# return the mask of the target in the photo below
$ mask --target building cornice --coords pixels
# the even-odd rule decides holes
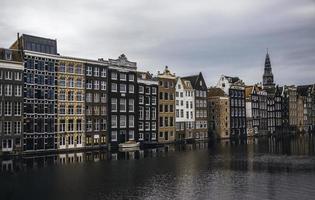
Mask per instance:
[[[79,62],[83,63],[99,65],[108,66],[108,62],[106,61],[101,61],[88,59],[80,58],[65,56],[49,54],[37,52],[32,51],[24,50],[25,55],[32,56],[39,56],[51,59],[62,61],[66,61]]]
[[[0,60],[0,68],[11,69],[24,70],[24,66],[23,63],[17,62],[8,61],[4,60]]]
[[[151,85],[158,85],[158,81],[147,80],[139,79],[136,81],[139,83],[149,84],[148,85],[150,84]]]

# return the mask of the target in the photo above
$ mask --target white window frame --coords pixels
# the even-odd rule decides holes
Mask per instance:
[[[107,71],[104,67],[101,72],[101,77],[106,77],[107,75]]]
[[[12,72],[10,71],[5,71],[5,80],[12,80]]]
[[[15,102],[14,105],[14,116],[21,116],[22,112],[22,103],[20,102]]]
[[[128,77],[129,81],[134,81],[135,79],[135,78],[134,74],[129,74]]]
[[[21,81],[22,79],[22,74],[19,72],[15,72],[15,78],[14,79],[18,81]]]
[[[112,98],[111,101],[111,111],[113,112],[117,112],[117,98]],[[113,109],[113,105],[115,105],[114,108],[116,109]]]
[[[120,88],[120,92],[122,93],[126,93],[127,91],[126,86],[127,88],[126,84],[121,84],[123,83],[119,84]]]
[[[112,83],[111,86],[111,92],[117,92],[117,84],[116,83]]]
[[[134,140],[134,130],[129,130],[128,134],[129,138],[129,140]]]
[[[139,93],[143,94],[144,92],[144,86],[139,86]]]
[[[98,80],[95,80],[94,83],[94,88],[92,89],[99,90],[99,87],[100,85]]]
[[[135,108],[134,110],[134,99],[129,99],[128,102],[128,111],[130,112],[134,112]]]
[[[125,115],[120,115],[119,123],[119,127],[122,128],[126,128],[127,126],[127,116]]]
[[[113,128],[117,128],[117,124],[118,126],[117,121],[117,115],[112,115],[111,118],[111,127]]]
[[[106,81],[101,81],[101,90],[106,90],[106,85],[107,87]]]
[[[156,96],[152,96],[151,101],[152,105],[156,105],[157,100],[156,102],[157,99]]]
[[[125,73],[120,73],[120,80],[125,81],[127,80],[127,74]]]
[[[145,96],[141,95],[139,97],[139,104],[144,104],[144,97]]]
[[[135,85],[131,84],[129,86],[129,93],[134,93],[134,86]]]
[[[117,72],[111,72],[111,79],[113,80],[117,80]]]
[[[127,104],[126,106],[127,100],[125,98],[121,98],[120,101],[119,106],[120,110],[118,111],[122,112],[126,112],[127,110]]]
[[[98,67],[94,67],[94,76],[97,77],[99,76],[99,68]]]
[[[88,76],[92,76],[92,69],[94,69],[90,66],[88,66],[86,72],[87,72],[86,75]]]
[[[152,92],[151,90],[152,94],[157,94],[157,88],[156,87],[152,87]]]
[[[134,117],[135,119],[134,115],[129,115],[128,124],[130,128],[134,128]]]
[[[112,131],[111,136],[111,141],[117,141],[117,131]]]
[[[146,131],[150,131],[151,126],[149,125],[151,125],[150,122],[146,121],[145,124],[145,128],[144,126],[145,130]]]
[[[152,122],[151,124],[151,128],[152,130],[156,130],[156,122]]]
[[[15,92],[14,96],[19,97],[23,96],[22,95],[22,85],[16,85],[15,88]]]

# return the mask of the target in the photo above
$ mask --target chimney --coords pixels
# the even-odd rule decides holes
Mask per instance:
[[[18,50],[22,49],[20,47],[19,35],[19,31],[17,34],[17,46]]]

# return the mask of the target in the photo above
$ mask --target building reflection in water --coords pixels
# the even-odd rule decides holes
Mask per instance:
[[[32,156],[6,157],[0,158],[1,168],[1,173],[16,173],[20,171],[34,170],[55,165],[66,165],[104,161],[127,160],[137,160],[147,158],[163,157],[182,152],[186,152],[200,150],[207,150],[211,167],[218,167],[227,169],[240,170],[244,171],[251,170],[272,169],[273,164],[283,162],[283,167],[286,167],[286,157],[282,156],[311,156],[315,154],[314,136],[309,135],[299,137],[279,140],[272,138],[250,138],[244,141],[236,141],[224,140],[214,143],[203,142],[190,144],[166,145],[162,147],[150,149],[139,149],[132,151],[108,151],[104,150],[90,151],[71,153],[64,153],[42,156]],[[197,159],[192,162],[199,162]]]

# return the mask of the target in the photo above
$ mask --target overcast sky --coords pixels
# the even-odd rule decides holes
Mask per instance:
[[[277,84],[300,84],[315,83],[315,0],[309,0],[217,0],[125,0],[77,0],[73,1],[59,0],[1,0],[0,15],[0,47],[8,47],[15,40],[17,32],[52,38],[56,38],[58,42],[58,52],[63,55],[95,59],[100,58],[116,58],[123,53],[132,61],[137,61],[139,70],[150,71],[155,74],[158,70],[162,71],[166,65],[179,76],[195,74],[200,71],[204,74],[208,86],[215,85],[221,74],[238,76],[248,84],[261,82],[263,71],[266,49],[269,49],[274,76]]]

